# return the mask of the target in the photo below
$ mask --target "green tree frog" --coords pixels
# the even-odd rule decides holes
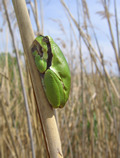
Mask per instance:
[[[70,90],[71,80],[71,76],[69,67],[65,58],[62,52],[58,46],[53,40],[50,36],[44,36],[40,35],[34,40],[31,48],[32,54],[34,57],[35,63],[37,68],[40,73],[45,93],[49,102],[52,106],[54,108],[63,108],[68,99]]]

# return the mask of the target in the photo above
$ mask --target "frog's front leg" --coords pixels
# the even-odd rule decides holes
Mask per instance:
[[[56,108],[57,108],[64,105],[65,104],[64,102],[65,98],[64,100],[65,96],[64,95],[63,84],[62,82],[55,73],[56,72],[51,71],[53,70],[48,69],[45,73],[44,78],[44,82],[46,97],[47,95],[48,100],[53,107]]]

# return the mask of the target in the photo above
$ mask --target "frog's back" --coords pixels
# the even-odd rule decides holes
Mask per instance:
[[[63,83],[64,84],[63,87],[64,85],[65,95],[65,101],[67,100],[69,95],[71,82],[71,76],[69,67],[67,62],[62,52],[58,46],[53,40],[50,36],[49,39],[49,41],[51,46],[51,50],[53,54],[52,60],[52,64],[50,68],[50,69],[54,71],[59,78]]]

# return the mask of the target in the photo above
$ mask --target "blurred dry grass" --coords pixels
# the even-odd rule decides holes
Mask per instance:
[[[118,158],[120,154],[120,78],[116,76],[111,77],[108,73],[105,66],[103,54],[100,48],[96,35],[92,26],[86,1],[82,0],[81,2],[83,9],[85,31],[83,31],[79,21],[77,22],[71,14],[63,0],[61,0],[61,3],[67,12],[72,34],[76,40],[76,42],[80,55],[73,54],[76,50],[73,45],[74,41],[71,37],[70,46],[69,48],[63,40],[59,39],[64,52],[71,52],[65,56],[67,56],[71,71],[72,80],[71,85],[71,91],[69,99],[64,109],[57,109],[58,125],[62,144],[63,154],[65,158],[69,157],[72,158],[97,158]],[[24,105],[24,101],[20,83],[20,79],[16,59],[8,53],[2,53],[0,56],[0,158],[12,158],[10,157],[28,158],[32,157],[30,142],[28,131],[27,119]],[[40,157],[43,158],[47,156],[41,129],[37,112],[34,106],[35,104],[33,90],[31,85],[30,78],[27,68],[20,57],[20,65],[23,72],[29,107],[32,118],[32,124],[35,147],[36,157]],[[120,66],[119,49],[117,49],[117,44],[115,42],[111,27],[110,18],[106,1],[101,1],[104,9],[105,9],[104,14],[108,22],[109,27],[112,40],[112,44],[114,51],[118,68],[119,70]],[[90,64],[92,69],[91,73],[87,73],[86,64],[81,47],[81,41],[83,41],[89,51],[90,57]],[[88,23],[90,24],[96,40],[98,51],[96,51],[91,42],[88,27]],[[71,21],[75,24],[80,34],[79,39],[77,39]],[[64,29],[61,23],[59,24],[64,33]],[[115,13],[115,18],[117,22],[117,16]],[[39,24],[36,18],[37,27]],[[101,63],[99,67],[98,61]],[[118,41],[119,39],[119,33],[118,35]]]

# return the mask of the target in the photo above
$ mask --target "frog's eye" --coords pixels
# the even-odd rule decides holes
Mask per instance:
[[[49,42],[49,40],[47,36],[43,37],[43,43],[44,41],[47,45]]]
[[[43,56],[42,47],[39,45],[37,45],[37,51],[41,58]]]

